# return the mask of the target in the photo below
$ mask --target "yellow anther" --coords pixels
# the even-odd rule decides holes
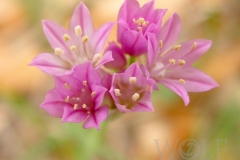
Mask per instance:
[[[96,95],[97,92],[92,92],[91,95],[92,96]]]
[[[145,19],[141,17],[138,19],[138,25],[142,25],[145,21]]]
[[[179,60],[179,65],[181,66],[185,64],[186,62],[183,60]]]
[[[68,34],[64,34],[63,37],[64,41],[68,42],[69,40],[70,42],[70,36]]]
[[[169,59],[169,62],[173,65],[175,65],[176,62],[175,59]]]
[[[65,83],[64,84],[64,85],[66,88],[70,90],[71,88],[71,86],[69,84]]]
[[[181,79],[178,81],[181,82],[183,84],[187,83],[184,81],[186,80]]]
[[[177,51],[180,50],[181,46],[180,44],[175,46],[174,45],[174,49]]]
[[[88,105],[84,104],[83,103],[82,108],[86,108],[87,106]]]
[[[89,37],[87,36],[83,36],[82,38],[82,42],[84,42],[84,43],[88,41]]]
[[[74,104],[74,108],[72,109],[76,110],[78,106],[78,104]]]
[[[87,81],[83,81],[82,83],[85,87],[87,85]]]
[[[75,27],[75,33],[77,36],[81,36],[82,34],[82,30],[81,25],[80,27],[79,25]]]
[[[77,46],[74,45],[70,46],[70,49],[73,51],[77,50],[76,49],[76,47]]]
[[[60,55],[64,54],[64,51],[60,48],[55,48],[55,55]]]
[[[130,85],[131,84],[135,84],[137,80],[137,78],[135,77],[130,77],[129,80]]]
[[[163,41],[161,39],[159,42],[159,46],[161,49],[163,45]]]
[[[69,102],[69,97],[68,95],[65,99],[65,102]]]
[[[193,51],[197,46],[197,43],[195,41],[192,47]]]
[[[141,96],[137,93],[134,93],[132,97],[133,102],[134,101],[137,101],[140,97]]]
[[[115,96],[121,96],[121,91],[118,89],[114,89]]]

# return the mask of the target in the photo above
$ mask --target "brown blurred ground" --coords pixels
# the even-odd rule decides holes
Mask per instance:
[[[37,106],[44,100],[45,94],[54,86],[51,76],[44,74],[38,68],[26,66],[35,56],[42,52],[52,51],[42,31],[41,24],[41,19],[51,19],[66,27],[73,10],[79,2],[78,0],[65,1],[53,0],[1,0],[0,5],[0,121],[0,159],[6,160],[25,159],[56,159],[78,159],[78,145],[86,152],[95,155],[93,159],[101,160],[108,159],[104,155],[113,154],[112,149],[116,154],[112,157],[126,157],[121,159],[151,160],[160,159],[153,139],[159,139],[159,144],[164,144],[167,139],[173,148],[176,139],[182,141],[189,138],[197,140],[207,139],[207,148],[210,156],[215,147],[213,142],[217,139],[227,139],[226,151],[221,154],[221,159],[237,160],[238,150],[240,146],[240,120],[239,116],[240,110],[240,62],[240,21],[239,0],[201,0],[193,1],[189,0],[181,1],[172,0],[166,1],[156,1],[155,8],[169,8],[165,20],[173,13],[177,11],[182,19],[181,35],[178,41],[200,38],[213,40],[213,45],[210,51],[198,61],[195,66],[210,75],[219,83],[220,87],[205,93],[194,93],[190,94],[191,101],[189,106],[185,108],[181,99],[173,93],[161,87],[159,92],[155,92],[153,98],[155,113],[136,113],[123,115],[108,121],[107,126],[107,132],[102,136],[103,142],[110,146],[111,151],[106,149],[103,156],[97,152],[100,148],[92,151],[92,147],[85,147],[86,144],[75,144],[73,137],[78,136],[82,130],[81,125],[73,125],[76,129],[70,131],[67,125],[62,125],[59,120],[49,116]],[[124,0],[84,0],[90,9],[96,28],[108,21],[116,21],[118,9]],[[116,25],[111,33],[109,41],[116,40]],[[144,4],[148,0],[141,0],[140,4]],[[169,155],[165,154],[165,159],[169,159]],[[181,159],[177,153],[175,159]]]

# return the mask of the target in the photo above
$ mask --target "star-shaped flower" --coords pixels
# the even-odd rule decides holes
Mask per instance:
[[[193,40],[181,43],[174,46],[174,42],[168,45],[173,47],[171,49],[162,51],[163,46],[158,44],[160,43],[157,40],[155,35],[149,33],[148,42],[148,61],[147,68],[149,72],[149,77],[155,80],[156,82],[164,85],[176,93],[184,99],[185,105],[188,105],[189,99],[188,92],[203,92],[209,90],[213,88],[218,87],[218,85],[213,79],[197,69],[191,65],[202,56],[206,52],[207,52],[210,47],[212,42],[210,40],[198,39]],[[171,39],[170,37],[167,39]]]
[[[55,81],[55,88],[48,92],[46,96],[45,101],[40,106],[47,111],[51,116],[62,118],[62,122],[68,122],[79,123],[84,121],[83,126],[84,129],[91,128],[95,128],[99,130],[99,126],[101,122],[105,120],[108,114],[108,106],[101,106],[105,93],[107,90],[102,84],[101,78],[90,62],[86,62],[77,66],[73,71],[73,75],[56,76],[54,77]]]
[[[112,96],[118,109],[123,113],[130,112],[142,112],[153,111],[153,108],[151,100],[152,89],[153,83],[148,78],[144,77],[142,72],[137,63],[134,63],[128,67],[123,73],[114,74],[112,80],[112,86],[109,92]]]
[[[108,62],[113,60],[111,52],[109,51],[104,54],[101,54],[101,50],[102,51],[111,29],[114,23],[109,22],[101,26],[99,29],[95,30],[93,24],[91,16],[86,6],[81,2],[76,8],[71,18],[69,29],[67,30],[62,27],[56,23],[52,21],[46,20],[43,21],[43,29],[46,36],[49,42],[55,53],[56,54],[47,53],[43,53],[34,58],[30,65],[35,66],[47,73],[52,75],[59,76],[68,74],[72,73],[74,67],[84,62],[91,61],[93,66],[97,69],[104,64]]]
[[[122,49],[128,54],[135,56],[137,56],[147,52],[147,35],[148,33],[152,33],[156,35],[157,36],[160,34],[162,22],[162,18],[166,12],[168,10],[164,9],[158,9],[154,10],[154,0],[152,0],[144,5],[141,8],[137,0],[125,0],[123,4],[120,9],[118,16],[118,40],[121,45],[122,45]]]

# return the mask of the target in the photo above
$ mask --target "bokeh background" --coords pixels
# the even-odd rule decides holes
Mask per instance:
[[[210,50],[194,65],[212,77],[219,83],[220,87],[204,93],[190,93],[191,103],[185,108],[182,100],[176,94],[161,86],[159,91],[154,93],[152,99],[154,104],[155,112],[151,113],[133,113],[121,115],[114,118],[110,118],[101,125],[101,130],[97,131],[93,129],[87,130],[82,129],[81,124],[62,124],[60,119],[53,118],[38,106],[43,102],[46,93],[54,86],[52,77],[42,72],[35,67],[27,66],[35,56],[42,52],[53,52],[42,31],[41,20],[46,19],[54,20],[67,28],[69,20],[75,7],[79,4],[80,0],[0,0],[0,160],[156,160],[160,159],[157,146],[162,150],[167,141],[171,150],[174,150],[172,160],[179,160],[184,159],[179,152],[181,142],[188,139],[192,139],[200,145],[200,155],[194,159],[200,160],[206,158],[211,159],[238,160],[240,145],[240,15],[240,0],[156,0],[155,8],[169,8],[164,21],[170,17],[172,13],[177,12],[182,20],[182,27],[179,42],[196,38],[212,39],[213,44]],[[118,11],[124,0],[85,0],[84,2],[89,7],[96,28],[108,21],[116,21]],[[116,25],[110,34],[109,41],[116,40]],[[167,160],[172,159],[166,147],[162,159]],[[190,149],[186,144],[183,149],[192,153],[196,153],[196,149]],[[219,148],[225,150],[218,150],[217,140],[222,140]],[[149,0],[138,0],[142,5]]]

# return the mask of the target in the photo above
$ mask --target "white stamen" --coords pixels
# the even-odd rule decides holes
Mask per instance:
[[[65,102],[69,102],[69,97],[68,95],[65,99]]]
[[[92,62],[94,65],[97,65],[101,59],[102,57],[100,53],[98,53],[94,55]]]
[[[93,96],[98,92],[93,92],[92,91],[91,96]]]
[[[137,23],[137,21],[134,17],[133,19],[133,22],[136,23]]]
[[[129,80],[130,85],[131,84],[135,84],[137,80],[137,78],[135,77],[130,77]]]
[[[137,101],[140,97],[141,96],[137,93],[134,93],[132,97],[133,102],[134,101]]]
[[[85,87],[87,85],[87,81],[83,81],[82,83]]]
[[[79,25],[75,27],[75,33],[77,36],[81,36],[82,34],[82,30],[81,25],[80,27]]]
[[[55,55],[63,55],[64,53],[64,51],[60,48],[55,48]]]
[[[177,51],[180,50],[181,46],[180,44],[175,46],[174,45],[174,49]]]
[[[169,59],[169,62],[173,65],[175,65],[176,62],[175,59]]]
[[[78,104],[74,104],[74,108],[72,109],[76,110],[78,106]]]
[[[80,101],[80,98],[78,97],[75,99],[78,101]]]
[[[84,104],[83,103],[82,108],[86,108],[87,106],[88,105]]]
[[[84,42],[84,43],[88,41],[89,37],[87,36],[83,36],[82,38],[82,42]]]
[[[184,81],[186,80],[181,79],[178,81],[181,82],[183,84],[187,83]]]
[[[66,88],[70,90],[71,88],[71,86],[69,84],[65,83],[64,84],[64,85]]]
[[[195,41],[192,47],[193,51],[197,46],[197,43]]]
[[[68,42],[69,40],[70,42],[70,36],[68,34],[64,34],[63,37],[64,41]]]
[[[114,89],[115,96],[121,96],[121,91],[118,89]]]
[[[179,65],[181,66],[185,64],[186,62],[183,60],[179,60]]]
[[[138,30],[141,31],[142,31],[142,27],[138,27]]]
[[[74,45],[70,46],[70,49],[73,51],[77,50],[76,49],[76,47],[77,46]]]
[[[163,42],[164,41],[160,40],[159,45],[160,48],[162,48],[163,44]]]

